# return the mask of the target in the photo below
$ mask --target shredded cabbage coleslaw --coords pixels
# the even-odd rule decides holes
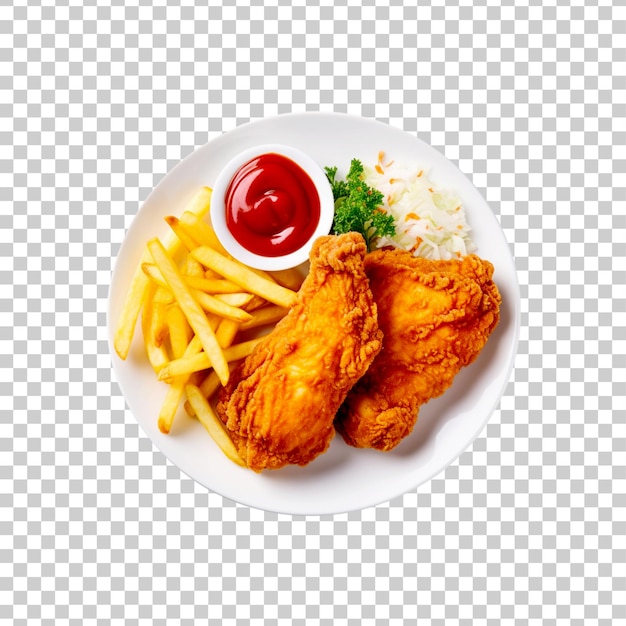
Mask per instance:
[[[427,172],[418,166],[391,161],[386,163],[384,153],[380,151],[377,163],[372,167],[364,164],[364,182],[382,192],[384,199],[381,209],[395,218],[396,236],[379,238],[375,247],[380,247],[389,245],[410,251],[416,256],[432,259],[450,259],[459,258],[475,251],[476,247],[470,237],[471,230],[467,222],[464,209],[458,197],[449,191],[436,187],[428,177]]]

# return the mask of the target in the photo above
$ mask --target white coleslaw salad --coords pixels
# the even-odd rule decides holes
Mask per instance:
[[[364,182],[380,191],[384,197],[382,209],[395,218],[396,233],[395,237],[381,237],[376,243],[376,247],[391,246],[407,250],[418,256],[430,259],[456,259],[467,255],[477,250],[470,237],[471,230],[467,222],[464,208],[456,195],[433,184],[425,170],[416,165],[391,162],[385,162],[385,153],[379,152],[378,161],[373,167],[364,164]]]

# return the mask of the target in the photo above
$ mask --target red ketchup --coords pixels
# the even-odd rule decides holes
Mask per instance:
[[[266,257],[282,256],[296,251],[309,240],[316,230],[320,217],[320,201],[315,185],[307,173],[291,159],[275,153],[268,153],[253,159],[240,168],[231,181],[226,191],[225,204],[227,227],[239,244],[251,252]]]

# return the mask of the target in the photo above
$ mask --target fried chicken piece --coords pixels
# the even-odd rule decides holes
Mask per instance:
[[[351,391],[339,411],[335,424],[347,443],[356,447],[390,450],[412,431],[421,405],[442,394],[451,384],[456,374],[477,357],[499,320],[501,297],[493,278],[493,265],[473,254],[458,260],[440,261],[417,258],[408,252],[385,249],[375,251],[368,255],[364,263],[378,309],[379,324],[384,333],[383,348],[364,376]]]
[[[382,347],[382,335],[377,322],[377,312],[363,264],[367,248],[361,235],[350,233],[345,235],[320,237],[315,243],[310,255],[310,271],[299,290],[297,303],[234,372],[227,386],[221,390],[216,408],[219,416],[226,426],[243,460],[254,471],[279,468],[287,464],[306,465],[327,449],[335,433],[333,422],[337,410],[356,381],[361,377]]]

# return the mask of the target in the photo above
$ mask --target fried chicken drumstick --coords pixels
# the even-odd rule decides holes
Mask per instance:
[[[361,380],[356,384],[339,410],[335,425],[349,445],[390,451],[411,431],[416,421],[419,407],[430,399],[441,395],[451,384],[457,372],[476,358],[499,320],[500,294],[492,279],[493,265],[473,254],[460,260],[434,261],[415,257],[405,251],[384,249],[372,252],[365,259],[366,270],[378,309],[379,324],[384,333],[383,348]]]
[[[382,335],[377,322],[377,312],[363,264],[367,248],[361,235],[350,233],[345,235],[320,237],[315,243],[310,256],[310,271],[299,292],[297,303],[233,373],[227,386],[221,390],[216,409],[247,466],[255,471],[278,468],[288,464],[305,465],[327,449],[335,432],[333,422],[337,411],[350,389],[367,369],[382,346]]]

